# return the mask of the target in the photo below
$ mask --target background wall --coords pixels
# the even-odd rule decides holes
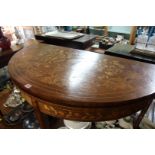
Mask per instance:
[[[113,32],[121,33],[130,34],[131,28],[131,26],[109,26],[108,29],[108,31]]]
[[[118,34],[123,35],[125,39],[129,39],[130,36],[131,26],[108,26],[108,36],[113,37],[117,37]],[[104,28],[99,28],[91,26],[90,29],[90,34],[100,35],[104,35]]]

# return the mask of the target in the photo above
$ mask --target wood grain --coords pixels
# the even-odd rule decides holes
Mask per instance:
[[[91,121],[116,119],[133,113],[145,107],[149,98],[153,99],[155,91],[155,67],[154,65],[126,59],[95,53],[88,51],[78,50],[51,45],[38,43],[30,46],[28,46],[13,56],[9,64],[9,72],[14,83],[30,98],[35,98],[39,105],[40,111],[53,116],[74,120]]]

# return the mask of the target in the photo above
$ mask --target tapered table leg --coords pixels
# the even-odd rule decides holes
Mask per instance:
[[[35,110],[34,113],[35,111],[35,115],[39,123],[41,128],[44,129],[48,128],[44,117],[42,112],[40,110],[38,104],[38,102],[32,99],[32,103]]]
[[[149,100],[144,109],[141,110],[140,114],[136,115],[138,116],[135,115],[133,119],[133,127],[134,129],[138,129],[139,127],[139,125],[144,116],[148,109],[153,100],[152,98],[151,100]]]

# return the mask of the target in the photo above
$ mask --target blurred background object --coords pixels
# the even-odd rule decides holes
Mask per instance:
[[[0,47],[2,51],[9,49],[10,49],[11,43],[10,39],[4,36],[3,32],[2,31],[2,27],[0,27]]]

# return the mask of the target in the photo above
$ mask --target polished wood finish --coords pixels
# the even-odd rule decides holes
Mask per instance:
[[[142,100],[131,102],[122,106],[110,106],[96,107],[92,107],[74,106],[68,106],[54,103],[43,100],[42,100],[27,93],[23,91],[22,90],[22,95],[26,100],[30,98],[34,100],[38,103],[40,111],[46,114],[61,118],[70,119],[68,120],[87,121],[99,121],[112,120],[124,117],[132,114],[138,111],[147,107],[148,103],[148,98]],[[29,100],[29,103],[33,106],[34,106],[32,100]],[[40,121],[41,116],[39,116],[38,118]],[[41,115],[40,113],[37,115]],[[42,119],[41,122],[43,122]]]
[[[131,114],[143,109],[147,106],[149,101],[153,99],[155,94],[155,67],[154,65],[126,59],[95,53],[88,51],[78,50],[39,43],[24,48],[15,55],[14,55],[9,63],[9,72],[12,79],[17,86],[21,89],[23,96],[27,99],[30,104],[34,105],[33,101],[37,102],[39,110],[44,113],[53,116],[72,120],[87,121],[97,121],[117,119]]]
[[[11,49],[3,51],[0,52],[0,68],[1,68],[7,65],[11,57],[17,52],[24,47],[22,46],[24,45],[15,45],[11,47]]]
[[[41,40],[45,42],[44,43],[55,45],[67,47],[78,49],[85,49],[89,47],[93,44],[96,37],[95,35],[89,35],[85,34],[85,35],[79,38],[70,40],[69,39],[55,38],[57,37],[46,36],[42,34],[38,35],[35,35],[35,37],[37,40]]]

